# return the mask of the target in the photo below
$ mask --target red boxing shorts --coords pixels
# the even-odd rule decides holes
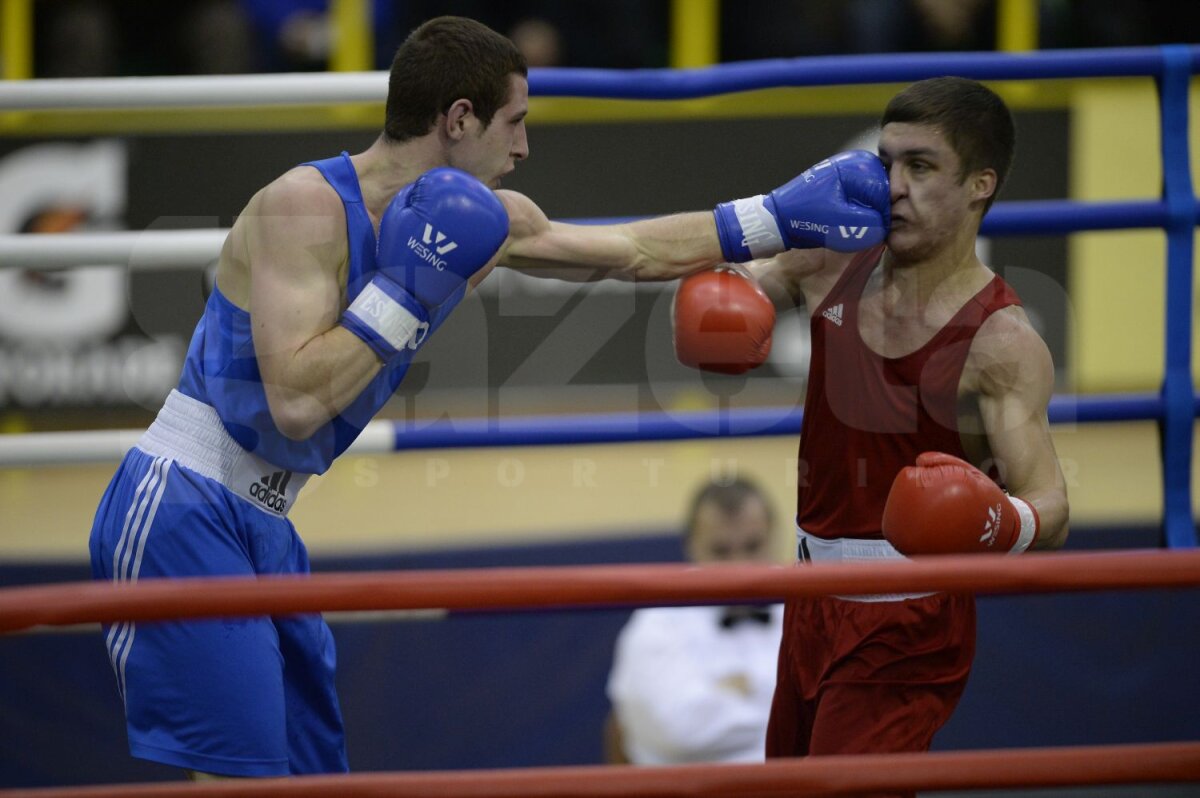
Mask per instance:
[[[926,751],[935,733],[949,719],[965,687],[974,655],[976,618],[974,596],[939,593],[919,598],[891,601],[859,601],[828,597],[794,599],[786,604],[776,686],[767,734],[767,757]]]

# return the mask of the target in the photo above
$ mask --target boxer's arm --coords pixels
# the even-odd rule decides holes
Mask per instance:
[[[383,366],[373,351],[338,322],[343,309],[338,266],[347,259],[344,208],[330,187],[290,174],[266,187],[254,200],[241,219],[247,224],[246,246],[250,269],[249,307],[256,353],[268,403],[275,424],[284,435],[297,440],[307,438],[356,398]]]
[[[1054,383],[1053,366],[1049,350],[1019,309],[1006,310],[990,316],[973,341],[971,355],[981,363],[979,381],[979,407],[989,446],[1009,493],[1030,503],[1037,512],[1040,524],[1032,548],[1053,549],[1063,546],[1068,532],[1068,505],[1065,482],[1049,430],[1047,410]]]
[[[767,259],[752,261],[744,265],[771,299],[779,314],[806,305],[810,308],[817,308],[854,255],[825,249],[794,249],[787,250]]]
[[[498,193],[510,218],[509,238],[500,251],[499,264],[536,276],[583,282],[604,279],[651,281],[671,280],[722,262],[721,249],[712,212],[687,213],[614,225],[574,225],[550,221],[543,211],[526,196],[502,189]]]
[[[542,211],[527,198],[514,192],[499,192],[510,220],[510,233],[499,262],[533,274],[577,280],[611,278],[633,280],[671,280],[723,262],[744,263],[794,249],[831,249],[841,252],[856,252],[884,241],[890,222],[889,186],[886,171],[878,157],[864,151],[850,151],[827,158],[770,193],[721,203],[710,213],[686,213],[618,225],[582,226],[550,222]]]

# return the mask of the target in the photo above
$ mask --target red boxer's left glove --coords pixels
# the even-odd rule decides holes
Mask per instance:
[[[685,277],[678,286],[672,310],[675,352],[680,362],[690,367],[727,374],[741,374],[762,364],[770,352],[775,313],[772,302],[751,275],[738,267],[723,267]]]
[[[988,552],[1020,553],[1028,548],[1036,536],[1038,525],[1037,511],[1027,502],[1008,495],[980,470],[959,458],[941,452],[927,452],[918,456],[915,466],[905,467],[895,478],[885,506],[882,522],[883,534],[896,549],[906,555]]]

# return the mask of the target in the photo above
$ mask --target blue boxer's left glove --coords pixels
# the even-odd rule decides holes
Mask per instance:
[[[771,193],[720,204],[714,212],[723,255],[729,262],[742,262],[771,256],[785,249],[800,248],[827,248],[842,252],[857,251],[883,242],[890,224],[890,190],[886,170],[877,156],[861,149],[838,154],[820,162]]]
[[[340,321],[344,327],[367,343],[385,363],[422,344],[436,312],[446,313],[464,296],[468,280],[488,263],[508,236],[509,219],[502,203],[492,191],[473,176],[454,168],[440,167],[426,172],[392,199],[381,220],[378,239],[377,269],[369,283],[356,295]]]

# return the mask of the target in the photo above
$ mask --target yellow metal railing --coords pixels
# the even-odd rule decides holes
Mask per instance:
[[[32,53],[33,31],[33,0],[0,0],[0,78],[7,80],[25,80],[33,77],[33,60]]]
[[[333,37],[329,67],[330,71],[364,71],[374,69],[374,32],[372,0],[331,0],[330,15]]]
[[[670,19],[669,65],[674,68],[687,68],[708,66],[719,62],[720,25],[719,18],[720,0],[671,0]]]
[[[1030,51],[1038,49],[1039,24],[1038,19],[1038,0],[999,0],[997,7],[997,40],[996,47],[997,51],[1018,52]]]

